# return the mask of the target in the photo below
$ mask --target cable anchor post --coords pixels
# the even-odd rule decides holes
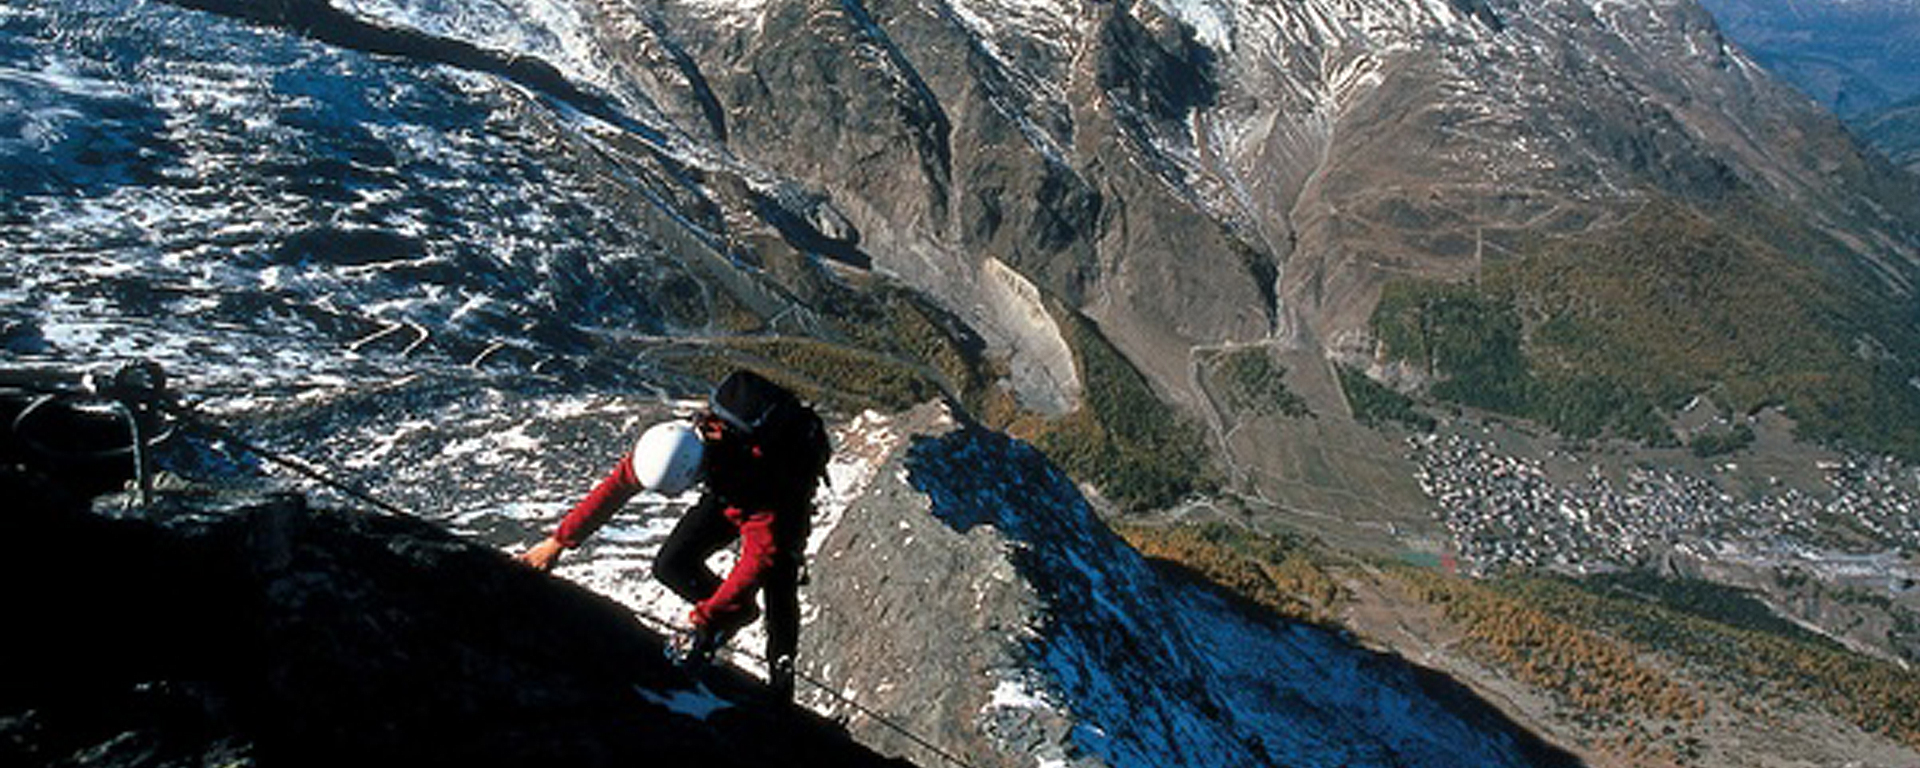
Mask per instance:
[[[152,457],[146,449],[148,435],[157,433],[162,410],[172,404],[174,396],[167,388],[167,377],[163,368],[152,360],[137,360],[123,364],[108,374],[90,373],[83,378],[82,385],[92,395],[113,402],[128,425],[137,496],[129,501],[129,507],[149,508],[153,502],[153,482]]]

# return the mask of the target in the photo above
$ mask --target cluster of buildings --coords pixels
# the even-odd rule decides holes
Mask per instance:
[[[1775,485],[1762,493],[1731,494],[1709,479],[1676,470],[1634,466],[1617,478],[1592,467],[1578,481],[1553,480],[1539,461],[1505,454],[1492,444],[1457,435],[1426,434],[1408,439],[1422,488],[1437,502],[1439,516],[1451,535],[1462,570],[1478,575],[1516,568],[1541,568],[1577,572],[1638,564],[1662,553],[1675,552],[1705,557],[1758,556],[1804,561],[1845,560],[1847,556],[1920,553],[1920,470],[1878,457],[1821,464],[1829,486],[1818,494]]]

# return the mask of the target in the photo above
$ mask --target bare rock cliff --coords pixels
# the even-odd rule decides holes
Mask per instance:
[[[867,484],[831,528],[812,561],[808,600],[813,608],[801,654],[804,669],[865,706],[973,765],[1198,766],[1574,765],[1572,758],[1532,736],[1462,689],[1396,659],[1354,646],[1337,634],[1250,613],[1206,588],[1163,574],[1104,526],[1071,481],[1032,447],[954,418],[941,408],[928,406],[842,437],[842,443],[878,459]],[[861,741],[929,765],[943,760],[923,745],[833,698],[815,694],[810,703],[848,722]]]

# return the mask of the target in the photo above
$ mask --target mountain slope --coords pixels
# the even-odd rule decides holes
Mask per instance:
[[[1920,99],[1910,99],[1861,116],[1856,122],[1856,129],[1868,140],[1887,153],[1891,160],[1911,172],[1920,173],[1920,117]]]
[[[1505,427],[1445,411],[1440,429],[1502,435],[1497,451],[1546,451],[1575,475],[1682,454],[1603,442],[1590,454],[1539,431],[1540,422],[1578,437],[1678,438],[1704,428],[1701,413],[1798,418],[1731,460],[1689,459],[1733,493],[1788,499],[1773,481],[1819,471],[1790,433],[1893,453],[1914,447],[1916,186],[1759,68],[1691,2],[860,2],[233,2],[65,2],[0,7],[0,343],[6,363],[70,363],[140,355],[164,362],[206,410],[246,425],[267,444],[351,473],[375,491],[503,548],[534,540],[646,423],[688,411],[720,372],[741,364],[774,373],[843,419],[944,397],[1046,449],[1094,489],[1085,505],[1050,474],[1022,490],[1057,503],[1092,572],[1055,548],[1025,573],[1040,598],[1084,601],[1090,580],[1166,589],[1083,520],[1086,507],[1288,523],[1369,552],[1472,556],[1471,569],[1619,551],[1561,546],[1609,531],[1512,501],[1495,481],[1429,492],[1401,432],[1369,428],[1362,397],[1443,396],[1498,383],[1460,401],[1536,420]],[[1374,702],[1304,685],[1352,651],[1309,631],[1247,629],[1206,598],[1174,590],[1201,608],[1191,616],[1145,598],[1054,620],[1037,610],[1004,618],[1058,629],[1001,702],[1055,700],[1078,714],[991,719],[1026,754],[1133,760],[1194,727],[1193,759],[1299,752],[1309,760],[1404,760],[1448,732],[1467,759],[1510,763],[1524,753],[1388,673]],[[969,445],[1030,470],[1033,456],[970,430],[877,487],[955,517],[935,530],[973,541],[1023,530],[990,493],[942,477]],[[568,563],[563,575],[669,618],[677,608],[645,579],[646,560],[685,499],[641,498],[625,524]],[[1824,580],[1857,561],[1708,525],[1673,542],[1707,563],[1639,551],[1586,565],[1715,567],[1716,552],[1755,553],[1740,576],[1763,584],[1796,562]],[[1213,691],[1207,675],[1255,676],[1203,653],[1231,628],[1282,658],[1303,657],[1261,702]],[[1803,613],[1846,623],[1863,614],[1839,579]],[[1317,740],[1402,707],[1423,713],[1409,730]],[[938,711],[970,722],[996,691],[969,678]],[[1841,526],[1845,556],[1898,559],[1897,541]],[[1150,708],[1138,741],[1115,736],[1118,702]],[[927,729],[963,734],[983,756],[1000,753],[989,738],[930,714]],[[972,658],[1017,657],[993,633]],[[1197,697],[1180,701],[1152,690],[1163,674]],[[1021,564],[954,545],[1001,574]],[[1115,651],[1118,646],[1175,644],[1165,655]]]
[[[1101,524],[1068,480],[1031,448],[924,407],[893,421],[871,421],[843,438],[873,464],[866,484],[820,543],[808,599],[819,608],[806,633],[802,656],[868,705],[904,715],[920,732],[936,734],[976,764],[1167,765],[1574,765],[1573,758],[1535,740],[1473,697],[1426,680],[1418,669],[1354,646],[1332,632],[1251,614],[1197,585],[1171,579],[1156,571]],[[911,755],[915,750],[870,724],[855,729]]]
[[[1806,4],[1751,2],[1747,0],[1706,0],[1702,4],[1713,13],[1731,37],[1754,54],[1759,61],[1844,118],[1852,119],[1920,94],[1920,50],[1911,42],[1920,36],[1920,7],[1906,0],[1860,0],[1849,2]]]
[[[1019,410],[1051,416],[1079,406],[1082,382],[1060,347],[1076,314],[1091,318],[1161,398],[1203,424],[1276,422],[1223,411],[1194,369],[1210,348],[1253,344],[1353,365],[1404,388],[1429,383],[1376,356],[1372,311],[1389,280],[1459,282],[1565,242],[1606,241],[1649,202],[1691,208],[1728,233],[1809,243],[1791,255],[1850,294],[1818,329],[1840,347],[1907,348],[1920,191],[1728,44],[1699,6],[1679,2],[1378,5],[867,3],[700,4],[504,3],[453,18],[431,3],[201,2],[221,16],[150,5],[128,23],[107,24],[93,3],[9,11],[17,111],[8,238],[42,266],[12,273],[36,316],[7,319],[23,349],[96,346],[92,332],[37,327],[102,314],[64,281],[91,269],[81,252],[141,266],[137,281],[164,282],[183,311],[245,328],[262,306],[350,351],[421,352],[551,374],[580,375],[611,329],[670,339],[743,332],[793,334],[935,365],[921,345],[848,318],[874,285],[904,285],[966,330],[938,343],[968,350],[933,378],[981,407],[998,380]],[[1220,439],[1232,465],[1275,494],[1273,453]],[[1314,411],[1346,410],[1332,375],[1301,380]],[[133,313],[126,332],[150,348],[170,344]],[[1902,382],[1915,363],[1895,354],[1875,381]],[[1011,304],[997,285],[1028,284]]]

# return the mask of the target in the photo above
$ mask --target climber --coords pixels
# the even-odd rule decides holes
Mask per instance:
[[[714,389],[707,408],[690,422],[670,422],[650,427],[604,479],[566,515],[554,533],[519,556],[522,561],[544,572],[552,569],[564,550],[577,547],[643,488],[671,496],[704,482],[704,492],[673,529],[654,561],[653,576],[693,606],[674,642],[675,659],[694,666],[706,664],[731,635],[758,617],[755,593],[765,590],[769,687],[784,700],[792,697],[799,624],[798,592],[815,491],[824,474],[831,447],[819,416],[788,390],[748,370],[731,373]],[[742,543],[739,558],[724,580],[707,568],[706,558],[737,539]]]

